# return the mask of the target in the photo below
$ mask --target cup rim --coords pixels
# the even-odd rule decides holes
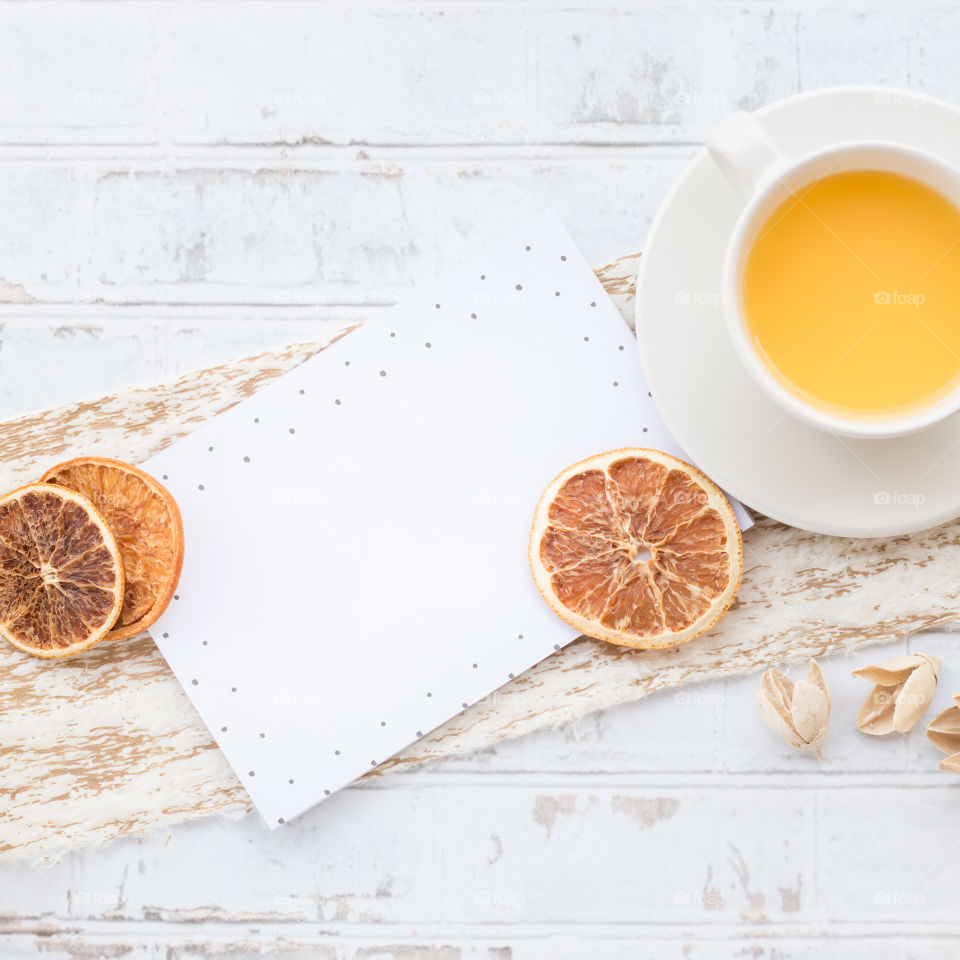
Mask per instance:
[[[960,194],[960,171],[934,154],[890,141],[872,140],[842,142],[807,153],[795,159],[785,158],[747,200],[737,219],[728,241],[723,265],[722,296],[726,325],[740,359],[757,384],[783,409],[808,425],[838,435],[857,438],[886,438],[906,435],[926,428],[960,411],[960,384],[933,404],[901,416],[857,419],[830,413],[807,403],[780,382],[759,355],[748,335],[740,299],[739,265],[747,232],[754,223],[758,211],[785,175],[791,175],[814,163],[835,155],[869,151],[893,153],[918,159],[939,169],[955,182]]]

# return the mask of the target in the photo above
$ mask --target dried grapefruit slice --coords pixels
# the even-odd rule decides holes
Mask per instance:
[[[105,521],[88,499],[73,491],[42,483],[25,486],[0,497],[0,635],[21,650],[42,658],[66,657],[93,646],[109,632],[121,610],[124,593],[123,567],[118,545]]]
[[[91,500],[104,517],[117,540],[123,562],[126,586],[123,607],[116,625],[106,639],[124,639],[146,629],[158,619],[171,600],[182,569],[184,546],[182,520],[176,501],[166,488],[146,472],[122,462],[104,458],[86,457],[71,460],[53,467],[43,475],[43,482],[55,484],[77,491]]]
[[[710,627],[729,607],[741,580],[743,564],[741,534],[731,506],[719,488],[695,468],[674,457],[656,450],[625,448],[593,456],[564,470],[546,488],[536,508],[529,544],[530,565],[539,591],[557,614],[586,635],[635,648],[669,647],[689,641]]]

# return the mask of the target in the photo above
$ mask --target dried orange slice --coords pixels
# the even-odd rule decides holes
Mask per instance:
[[[741,580],[743,563],[740,530],[730,504],[716,485],[692,466],[661,451],[627,448],[596,455],[569,467],[553,480],[541,497],[535,513],[529,545],[530,564],[538,589],[556,613],[584,634],[624,646],[639,648],[667,647],[686,642],[708,629],[728,609]]]
[[[41,658],[67,657],[93,646],[109,632],[121,610],[124,593],[123,567],[118,545],[105,521],[89,500],[73,491],[45,484],[31,484],[0,497],[0,635],[19,649]]]
[[[77,491],[91,500],[104,517],[117,541],[123,562],[126,586],[123,607],[116,625],[106,639],[124,639],[146,629],[158,619],[172,599],[182,568],[184,548],[182,520],[176,501],[166,488],[146,472],[122,462],[104,458],[86,457],[71,460],[53,467],[43,475],[43,482],[55,484]]]

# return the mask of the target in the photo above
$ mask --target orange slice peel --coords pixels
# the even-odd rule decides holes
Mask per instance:
[[[743,574],[742,536],[733,510],[722,491],[695,467],[661,451],[627,447],[599,454],[568,467],[549,484],[536,507],[529,543],[529,561],[537,588],[554,611],[583,634],[616,644],[640,649],[670,647],[685,643],[709,629],[731,605]]]
[[[65,658],[92,647],[107,635],[120,614],[124,597],[124,573],[119,547],[108,525],[89,499],[71,490],[38,482],[25,486],[0,497],[0,635],[18,649],[41,658]]]
[[[184,550],[183,526],[179,509],[172,495],[158,480],[136,467],[108,458],[82,457],[54,466],[43,475],[43,482],[74,490],[89,499],[102,515],[116,539],[122,559],[126,585],[122,611],[107,639],[118,640],[130,637],[146,629],[160,617],[173,597],[182,569]]]

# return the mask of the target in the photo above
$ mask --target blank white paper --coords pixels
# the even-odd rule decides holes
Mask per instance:
[[[144,467],[165,482],[180,503],[185,527],[186,557],[176,599],[150,632],[269,826],[287,822],[576,637],[573,630],[550,611],[533,585],[527,562],[527,540],[534,508],[543,488],[565,466],[595,453],[623,446],[649,446],[682,455],[657,415],[642,374],[633,335],[558,221],[546,215],[517,230],[482,255],[358,329],[149,460]]]

